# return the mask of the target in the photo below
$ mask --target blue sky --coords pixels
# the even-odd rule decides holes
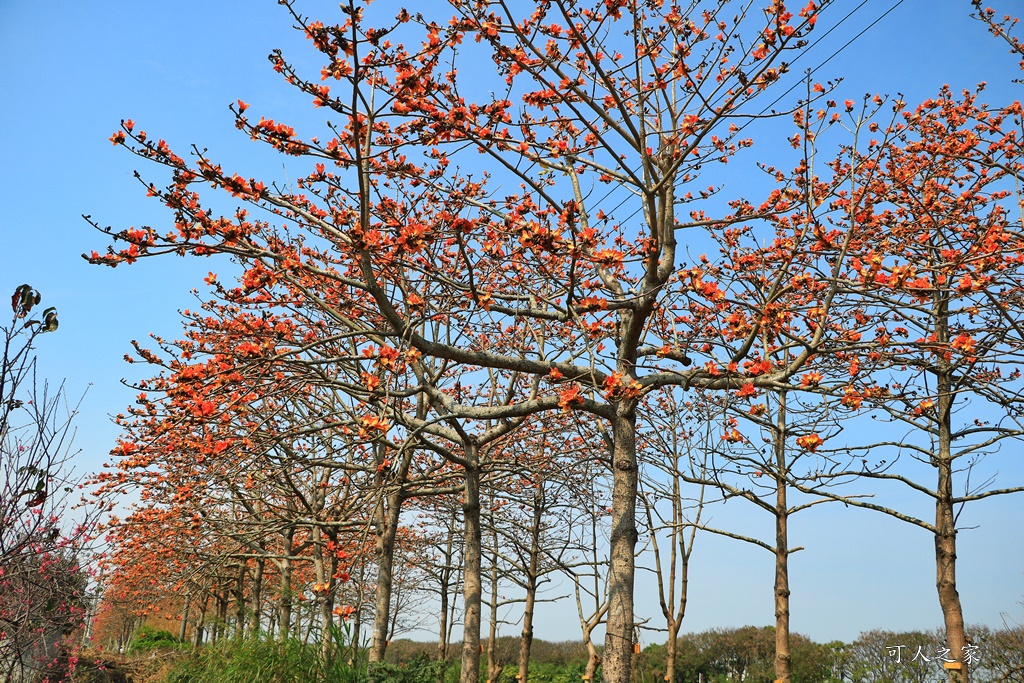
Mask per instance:
[[[208,271],[226,271],[224,264],[194,260],[160,259],[114,270],[86,265],[79,254],[104,248],[107,242],[80,217],[84,213],[118,229],[133,225],[166,226],[168,217],[134,180],[132,170],[146,166],[107,140],[122,118],[132,118],[153,136],[165,138],[180,152],[193,142],[248,175],[282,181],[288,172],[279,157],[262,154],[234,129],[227,105],[243,98],[255,112],[292,123],[316,116],[306,97],[294,95],[269,66],[265,56],[277,46],[304,64],[311,55],[283,9],[271,0],[144,2],[114,1],[0,0],[0,42],[9,59],[0,77],[4,105],[0,145],[0,294],[28,282],[60,311],[61,330],[39,342],[40,369],[52,382],[65,378],[71,396],[89,390],[78,422],[79,472],[97,469],[118,436],[108,417],[133,401],[135,392],[119,382],[133,371],[121,360],[131,341],[154,333],[170,337],[180,331],[177,310],[196,306],[191,291]],[[870,514],[830,507],[793,523],[794,544],[808,547],[793,559],[793,628],[816,639],[852,639],[860,630],[931,628],[941,621],[935,597],[931,538],[925,533]],[[1021,97],[1016,60],[969,15],[969,0],[906,0],[814,75],[819,80],[843,76],[836,99],[901,92],[910,104],[935,94],[944,82],[956,90],[989,81],[987,101],[1002,103]],[[1003,612],[1020,622],[1024,595],[1024,545],[1017,520],[1024,518],[1024,497],[980,503],[962,522],[978,528],[961,533],[960,589],[968,621],[997,625]],[[772,622],[771,559],[764,551],[706,537],[695,550],[687,631]],[[892,6],[897,0],[868,0],[850,19],[794,66],[794,71],[815,67]],[[536,635],[547,640],[577,637],[574,605],[542,605]],[[766,528],[770,521],[737,505],[722,510],[717,522]],[[337,3],[311,0],[300,5],[303,12],[328,21],[337,14]],[[819,35],[862,2],[844,0],[818,23]],[[654,617],[657,602],[641,585],[640,610]],[[1004,467],[1002,484],[1020,483],[1024,467]],[[437,3],[432,1],[416,3],[422,12]]]

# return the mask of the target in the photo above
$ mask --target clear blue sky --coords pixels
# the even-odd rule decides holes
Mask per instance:
[[[209,270],[225,272],[223,263],[162,259],[113,270],[86,265],[79,254],[106,247],[106,241],[80,218],[84,212],[118,229],[133,225],[166,226],[169,216],[141,190],[131,173],[146,166],[106,140],[122,118],[131,118],[152,135],[165,138],[180,152],[194,142],[249,176],[284,180],[281,158],[254,155],[254,145],[234,130],[227,105],[239,98],[251,103],[254,112],[292,123],[316,116],[305,96],[296,96],[270,68],[265,55],[278,46],[303,63],[311,54],[274,0],[243,0],[152,2],[101,0],[0,0],[0,41],[8,60],[0,78],[3,107],[0,145],[0,294],[27,281],[60,311],[61,330],[40,341],[41,370],[53,381],[65,378],[72,396],[90,389],[78,422],[79,471],[98,469],[118,433],[107,417],[133,401],[134,392],[119,383],[133,369],[122,362],[130,341],[154,333],[170,337],[180,330],[177,311],[196,304],[189,292]],[[793,628],[818,640],[854,638],[860,630],[931,628],[941,623],[935,595],[931,538],[925,533],[867,513],[832,507],[794,522],[794,544],[808,546],[792,560]],[[1009,83],[1018,73],[1015,59],[968,16],[969,0],[907,0],[814,75],[818,80],[845,77],[835,98],[858,98],[865,93],[901,93],[910,104],[935,94],[944,82],[958,89],[989,81],[988,101],[1000,103],[1024,96],[1024,87]],[[1024,497],[981,503],[961,523],[979,528],[960,533],[960,588],[968,621],[998,625],[1002,611],[1021,622],[1024,593],[1024,544],[1019,525],[1024,516]],[[695,550],[686,632],[722,626],[772,623],[771,559],[766,552],[707,537]],[[896,0],[869,0],[848,21],[795,65],[794,71],[815,67],[894,4]],[[537,637],[555,640],[578,637],[573,605],[544,606],[538,618]],[[721,512],[716,522],[767,529],[768,521],[736,504]],[[303,2],[303,11],[326,22],[337,15],[336,2]],[[818,23],[819,35],[861,3],[844,0]],[[1003,484],[1024,482],[1024,468],[1017,464],[1002,468]],[[639,610],[650,617],[657,613],[655,598],[640,587]],[[443,2],[415,2],[422,12]]]

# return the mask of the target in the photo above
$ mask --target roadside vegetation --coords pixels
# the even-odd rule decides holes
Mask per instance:
[[[80,655],[73,680],[85,683],[453,683],[459,679],[458,659],[438,660],[436,644],[400,639],[391,643],[385,662],[369,664],[366,648],[353,648],[344,629],[336,632],[338,649],[325,658],[319,645],[292,639],[281,641],[253,636],[194,647],[166,631],[143,627],[133,636],[121,656],[98,650]],[[855,641],[818,643],[796,633],[792,637],[794,683],[938,683],[947,677],[935,656],[942,630],[902,632],[875,630],[862,633]],[[674,683],[772,683],[775,633],[773,627],[746,627],[713,630],[679,636]],[[1024,627],[997,629],[971,626],[968,630],[980,652],[973,672],[977,683],[998,683],[1021,680],[1024,673]],[[537,683],[576,683],[586,672],[588,649],[579,641],[558,642],[535,640],[528,679]],[[498,637],[493,644],[494,656],[501,666],[494,676],[481,666],[480,683],[516,683],[518,638]],[[665,681],[666,645],[650,644],[636,656],[632,680],[640,683]],[[900,646],[901,661],[897,662],[893,649]],[[462,643],[454,643],[451,651],[458,652]]]

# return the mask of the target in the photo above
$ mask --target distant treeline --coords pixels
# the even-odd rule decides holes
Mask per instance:
[[[944,683],[949,679],[943,667],[943,635],[941,630],[903,632],[872,629],[848,644],[840,641],[817,643],[797,633],[792,636],[793,683]],[[774,680],[775,628],[746,626],[738,628],[719,628],[680,636],[675,683],[770,683]],[[967,629],[974,647],[971,677],[972,683],[1024,682],[1024,627],[993,629],[982,625]],[[531,654],[530,683],[566,683],[580,680],[588,654],[581,641],[554,642],[535,639]],[[637,655],[633,680],[642,683],[657,683],[664,680],[666,652],[664,644],[649,644]],[[436,658],[437,644],[401,639],[393,641],[387,651],[387,662],[397,666]],[[499,637],[493,645],[497,660],[505,665],[497,683],[514,683],[517,670],[515,665],[519,644],[518,636]],[[461,649],[461,644],[454,644],[450,651],[456,655]]]

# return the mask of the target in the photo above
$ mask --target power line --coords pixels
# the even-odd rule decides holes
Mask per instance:
[[[849,40],[842,46],[814,68],[808,71],[808,75],[812,75],[827,64],[892,12],[905,2],[905,0],[898,0],[894,5]],[[767,112],[802,83],[797,82],[783,93],[760,112],[759,116]],[[842,24],[842,20],[809,47],[807,52]],[[867,0],[865,0],[845,18],[848,18],[866,4]],[[794,64],[807,51],[793,59]],[[749,121],[739,128],[740,130],[747,125]]]
[[[808,72],[808,76],[823,67],[901,5],[906,0],[898,0],[891,7],[824,60]],[[863,0],[861,3],[793,60],[795,62],[828,36],[861,8],[865,6],[868,0]],[[737,129],[736,134],[741,131],[754,120],[768,111],[802,83],[797,82],[761,111],[757,116],[753,117]],[[642,205],[619,223],[626,223],[630,221],[643,209]],[[628,201],[628,196],[612,210],[616,210]],[[602,200],[606,199],[611,194],[612,190]]]
[[[808,72],[809,76],[822,68],[906,1],[898,0],[891,7],[829,56]],[[861,2],[793,59],[791,65],[806,55],[864,7],[865,7],[869,0],[862,0]],[[785,91],[756,115],[739,127],[736,132],[740,132],[756,118],[766,113],[802,83],[798,81]],[[608,199],[618,188],[613,187],[596,203],[599,205]],[[611,211],[605,213],[610,216],[631,198],[627,196]],[[624,222],[631,220],[641,209],[637,209]],[[634,174],[640,172],[640,167],[633,170]]]

